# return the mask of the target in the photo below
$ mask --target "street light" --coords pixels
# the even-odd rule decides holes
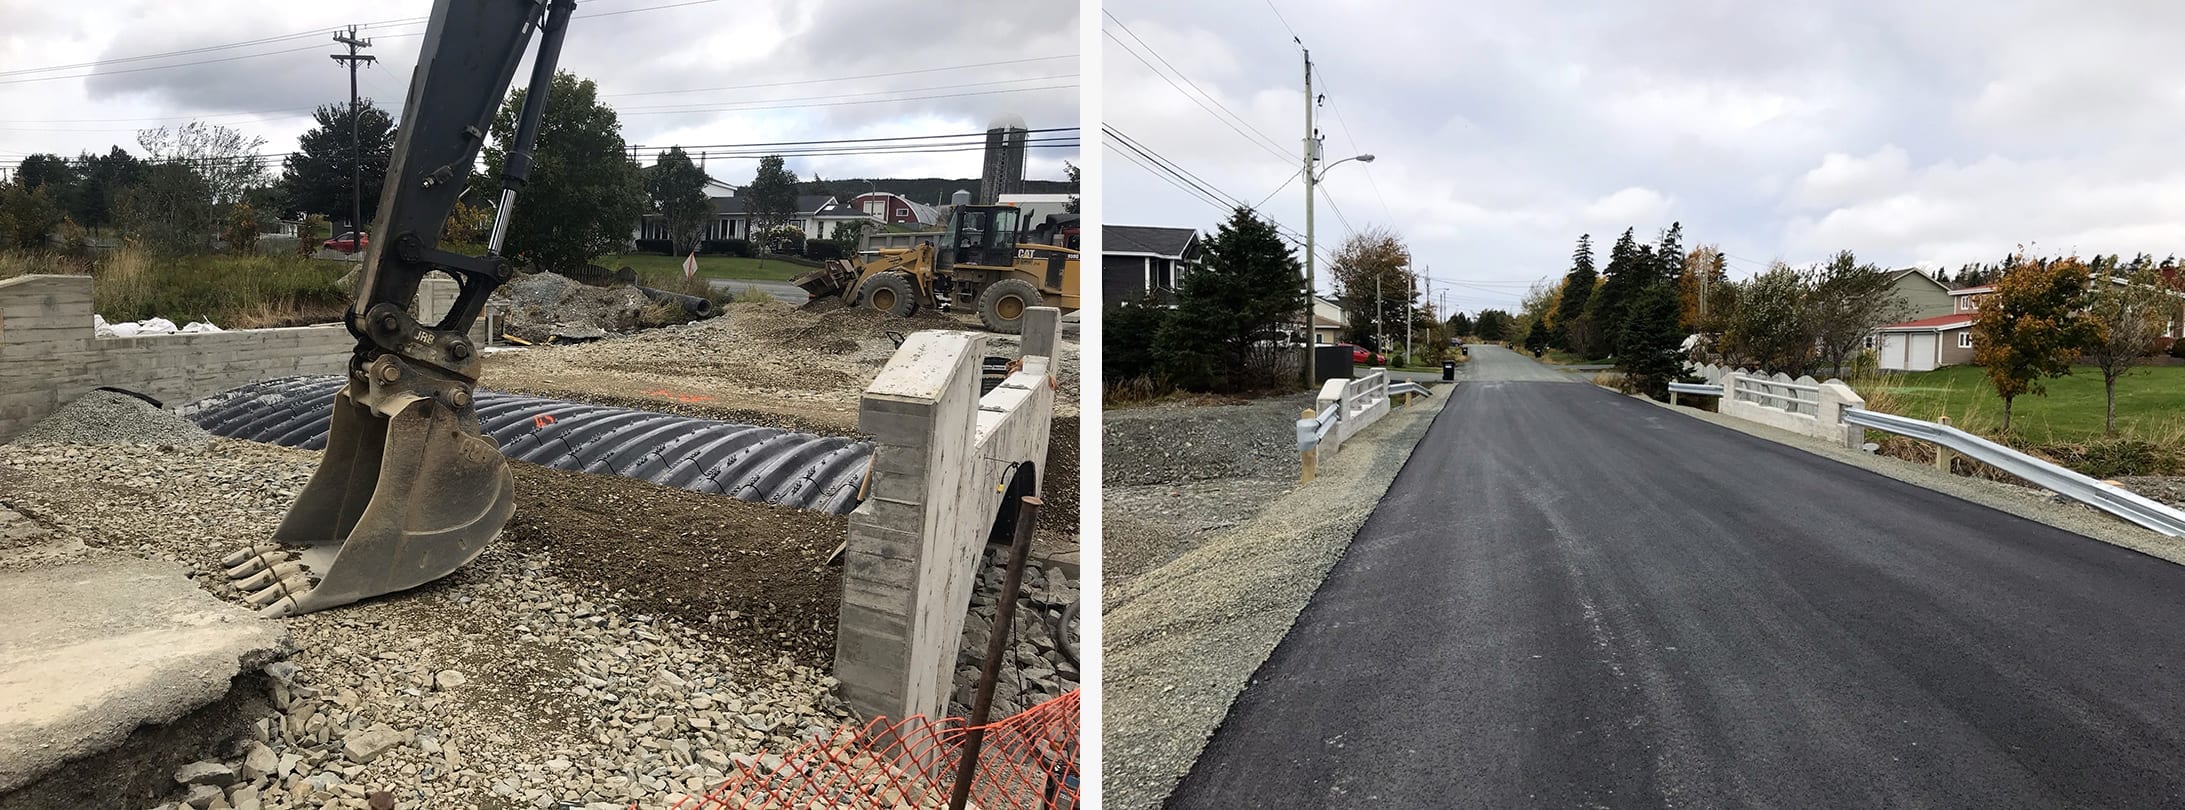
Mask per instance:
[[[1314,217],[1314,192],[1321,179],[1336,166],[1352,161],[1371,164],[1376,158],[1371,154],[1361,154],[1330,163],[1317,171],[1311,170],[1312,163],[1317,159],[1320,143],[1316,137],[1307,141],[1305,184],[1307,199],[1305,213],[1307,304],[1304,321],[1307,347],[1303,367],[1308,388],[1317,383],[1316,365],[1317,345],[1317,298],[1315,268]],[[1308,123],[1310,110],[1308,104]]]

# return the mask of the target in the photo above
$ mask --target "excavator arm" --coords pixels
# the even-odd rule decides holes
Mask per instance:
[[[513,482],[506,460],[480,430],[472,396],[482,368],[482,353],[467,336],[492,292],[511,275],[500,254],[518,193],[528,180],[534,144],[574,0],[436,0],[415,70],[355,300],[345,318],[357,342],[344,388],[337,393],[327,443],[319,466],[271,540],[227,555],[228,572],[266,616],[314,612],[421,585],[447,575],[474,559],[499,532],[513,512]],[[465,186],[503,98],[534,35],[540,42],[515,134],[506,145],[501,191],[485,256],[470,256],[440,249],[439,236]],[[435,271],[454,277],[460,291],[448,312],[433,323],[423,323],[412,309],[421,281]]]

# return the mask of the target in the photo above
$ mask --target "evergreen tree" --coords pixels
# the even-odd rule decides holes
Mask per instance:
[[[1640,391],[1657,398],[1666,398],[1667,384],[1682,376],[1684,361],[1680,348],[1684,336],[1678,326],[1679,300],[1675,284],[1667,279],[1656,279],[1640,290],[1629,304],[1629,319],[1617,360],[1618,366]]]
[[[1278,356],[1272,351],[1254,351],[1270,334],[1276,334],[1305,307],[1300,262],[1272,225],[1246,208],[1238,208],[1205,246],[1201,261],[1179,283],[1174,314],[1159,326],[1154,349],[1161,370],[1180,388],[1203,391],[1238,391],[1274,385],[1280,378]]]
[[[685,255],[694,249],[708,219],[714,215],[711,203],[705,189],[708,175],[693,163],[679,146],[671,146],[644,174],[645,190],[653,211],[664,219],[671,243],[670,252],[676,255]]]
[[[1535,320],[1528,331],[1524,343],[1525,347],[1536,354],[1543,352],[1548,346],[1548,336],[1549,330],[1543,322]]]
[[[1572,258],[1572,268],[1566,275],[1555,318],[1557,328],[1551,338],[1551,343],[1589,356],[1594,346],[1591,324],[1584,320],[1599,277],[1594,266],[1589,234],[1581,234]]]
[[[751,217],[751,229],[754,233],[787,224],[797,212],[798,189],[796,175],[786,169],[784,160],[779,154],[762,157],[751,184],[744,192],[750,200],[748,206]]]
[[[376,221],[377,211],[396,136],[396,125],[392,116],[366,98],[354,110],[347,104],[324,104],[313,114],[318,125],[300,136],[298,151],[284,160],[280,185],[286,193],[286,201],[295,211],[330,214],[336,222],[351,219],[353,181],[360,167],[362,178],[362,213],[366,223]],[[358,136],[359,149],[352,149],[352,127]]]
[[[1604,269],[1605,279],[1589,302],[1586,316],[1598,331],[1601,338],[1598,348],[1613,352],[1616,347],[1630,302],[1644,286],[1643,282],[1648,270],[1644,265],[1645,256],[1641,252],[1631,229],[1627,228],[1612,246],[1609,261]]]
[[[1460,311],[1452,315],[1448,321],[1451,334],[1461,337],[1471,336],[1474,332],[1475,326],[1470,316]]]
[[[1673,222],[1662,234],[1653,252],[1655,261],[1654,278],[1675,281],[1680,280],[1684,272],[1683,263],[1686,257],[1681,246],[1681,222]]]
[[[580,267],[601,254],[622,248],[646,204],[640,167],[628,157],[615,110],[598,101],[597,84],[560,70],[551,81],[550,98],[536,135],[535,161],[528,185],[517,200],[507,236],[507,254],[521,262],[550,270]],[[486,177],[499,177],[506,146],[512,138],[527,88],[517,88],[501,107],[492,125],[495,144],[485,150]]]
[[[1513,317],[1509,312],[1497,309],[1488,309],[1480,312],[1476,319],[1475,328],[1478,337],[1489,342],[1504,342],[1511,338],[1509,332]]]

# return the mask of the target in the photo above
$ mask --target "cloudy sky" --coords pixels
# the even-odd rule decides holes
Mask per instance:
[[[978,132],[1000,116],[1016,115],[1033,128],[1077,126],[1078,30],[1076,0],[951,2],[945,19],[927,4],[849,0],[804,0],[794,3],[669,0],[580,0],[560,64],[599,83],[605,101],[620,112],[624,137],[631,145],[722,144],[900,137]],[[11,168],[30,152],[104,151],[116,143],[136,152],[136,129],[203,119],[264,137],[268,154],[292,151],[315,106],[348,100],[347,72],[327,56],[338,48],[329,38],[341,26],[364,23],[379,63],[360,71],[360,93],[392,109],[402,106],[431,0],[388,0],[299,3],[258,0],[0,0],[0,166]],[[978,176],[977,152],[921,153],[790,158],[799,176]],[[1027,176],[1061,180],[1063,161],[1077,158],[1073,147],[1034,149]],[[709,174],[730,182],[748,182],[755,160],[708,161]]]
[[[1257,203],[1296,173],[1303,125],[1302,68],[1292,30],[1311,48],[1328,101],[1319,109],[1328,160],[1370,151],[1378,162],[1333,168],[1324,185],[1343,217],[1319,205],[1317,234],[1324,245],[1373,224],[1399,231],[1457,309],[1514,305],[1528,281],[1564,272],[1576,235],[1589,231],[1603,247],[1629,225],[1648,239],[1674,219],[1683,222],[1686,247],[1713,242],[1729,253],[1732,276],[1747,276],[1777,257],[1801,265],[1843,248],[1888,266],[1949,266],[2000,259],[2022,242],[2048,253],[2185,253],[2185,84],[2163,66],[2185,31],[2185,4],[2162,0],[1749,3],[1702,0],[1522,3],[1252,0],[1192,3],[1110,0],[1101,23],[1106,122],[1230,196]],[[1223,212],[1104,149],[1105,215],[1110,223],[1212,226]],[[1292,227],[1303,226],[1302,190],[1293,182],[1262,210]],[[1225,110],[1242,119],[1234,130],[1219,119]]]

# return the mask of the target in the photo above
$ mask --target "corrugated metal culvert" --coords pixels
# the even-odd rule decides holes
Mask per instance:
[[[480,390],[474,401],[483,432],[498,442],[505,456],[558,469],[624,476],[694,491],[727,494],[744,500],[844,514],[858,506],[858,490],[873,450],[868,442],[676,415]],[[310,449],[324,449],[334,395],[344,382],[338,375],[270,379],[183,405],[180,413],[215,435]]]

